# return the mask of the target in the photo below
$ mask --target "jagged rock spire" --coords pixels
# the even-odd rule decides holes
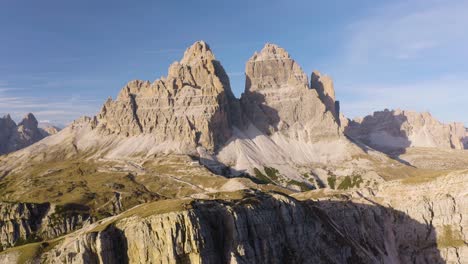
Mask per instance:
[[[324,101],[322,101],[316,90],[310,88],[307,76],[301,68],[290,56],[286,50],[274,44],[266,44],[260,52],[253,55],[246,64],[246,83],[245,92],[241,99],[243,112],[252,123],[264,133],[271,134],[278,131],[295,138],[311,141],[329,137],[340,137],[339,126],[333,114],[328,111]]]
[[[180,64],[184,64],[189,65],[196,63],[200,60],[215,60],[215,57],[210,48],[208,44],[203,41],[197,41],[184,52],[184,55],[180,62]]]
[[[98,117],[99,124],[98,128],[106,133],[114,133],[129,136],[145,134],[154,136],[159,143],[173,142],[167,149],[182,152],[192,151],[201,146],[209,150],[214,150],[229,138],[231,134],[231,116],[232,100],[235,100],[229,84],[229,79],[222,66],[216,59],[208,45],[202,41],[197,41],[185,51],[183,58],[179,62],[175,62],[169,67],[168,75],[152,83],[145,81],[131,81],[121,91],[116,101],[107,101]]]
[[[277,45],[267,43],[259,53],[256,52],[248,61],[246,65],[246,92],[268,89],[275,89],[281,87],[286,87],[304,89],[308,88],[308,78],[301,68],[290,56],[287,51]]]

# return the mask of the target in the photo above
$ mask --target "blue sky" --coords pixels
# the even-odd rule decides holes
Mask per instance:
[[[28,112],[34,112],[39,119],[59,123],[67,123],[82,115],[95,115],[109,95],[115,98],[120,89],[131,79],[154,80],[166,74],[168,65],[181,58],[184,50],[196,40],[206,40],[229,74],[234,92],[239,97],[244,88],[244,64],[254,52],[261,49],[266,42],[275,43],[285,48],[309,75],[315,69],[334,78],[336,92],[344,113],[349,117],[361,116],[386,108],[398,108],[429,112],[443,121],[460,121],[468,125],[468,32],[468,1],[443,1],[439,0],[389,1],[362,0],[350,1],[308,1],[304,0],[236,1],[120,1],[0,0],[0,115],[11,113],[16,120]]]

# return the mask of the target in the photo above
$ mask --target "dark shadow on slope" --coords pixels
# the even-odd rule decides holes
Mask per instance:
[[[270,107],[266,104],[265,95],[257,92],[245,91],[242,95],[240,101],[241,109],[245,109],[242,112],[245,123],[244,126],[247,126],[248,122],[250,122],[256,126],[260,131],[266,135],[270,135],[274,132],[279,130],[278,126],[281,120],[276,109]],[[250,87],[251,79],[246,75],[246,87]],[[246,108],[250,111],[245,111]]]
[[[299,202],[287,197],[278,199],[269,194],[257,192],[239,201],[200,201],[192,204],[194,212],[192,222],[199,226],[203,241],[200,254],[205,263],[229,263],[234,259],[240,263],[391,263],[445,263],[437,247],[436,232],[431,225],[418,222],[402,212],[382,206],[339,201],[311,201]],[[242,253],[237,250],[242,248]]]
[[[127,239],[123,231],[117,228],[113,225],[110,225],[108,228],[99,234],[99,236],[95,238],[101,241],[101,251],[102,262],[105,264],[107,263],[112,264],[129,264],[128,251],[128,244]],[[96,263],[99,262],[98,258]]]
[[[325,93],[325,88],[323,83],[320,79],[321,76],[316,74],[316,72],[311,73],[310,88],[316,90],[320,99],[324,104],[326,108],[326,111],[330,112],[339,126],[341,126],[340,115],[340,106],[339,101],[337,101],[329,95]]]
[[[349,201],[318,201],[316,202],[307,202],[312,206],[319,208],[326,213],[346,236],[354,240],[367,252],[379,260],[379,263],[445,263],[438,248],[436,232],[431,223],[422,223],[415,220],[403,212],[374,203],[373,205],[356,203]]]
[[[411,166],[411,164],[399,157],[407,151],[405,150],[411,146],[411,142],[407,134],[403,129],[403,124],[407,121],[407,117],[402,114],[395,114],[394,110],[390,111],[386,109],[384,111],[376,112],[371,116],[367,116],[360,122],[350,121],[347,127],[344,128],[344,132],[347,137],[351,139],[362,149],[367,152],[366,147],[363,147],[362,144],[378,151],[385,153],[391,158],[396,160],[404,164]]]
[[[245,190],[242,194],[242,199],[236,198],[240,194],[227,195],[221,200],[195,200],[187,207],[188,213],[173,218],[174,222],[168,222],[164,216],[147,219],[145,223],[130,220],[123,231],[112,224],[103,231],[85,234],[90,247],[84,251],[84,257],[90,261],[97,261],[100,255],[103,263],[130,263],[129,252],[136,256],[147,256],[149,261],[173,260],[177,263],[191,263],[195,260],[205,263],[270,263],[274,264],[287,263],[291,264],[322,263],[350,264],[363,263],[423,263],[432,264],[445,263],[437,247],[436,232],[430,223],[420,223],[402,212],[375,204],[364,204],[347,201],[299,201],[279,193],[266,193],[253,190]],[[148,240],[142,242],[139,232]],[[136,253],[136,245],[142,246]],[[156,250],[160,254],[149,254]]]

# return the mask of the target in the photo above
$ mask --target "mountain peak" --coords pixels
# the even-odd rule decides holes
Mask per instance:
[[[193,44],[186,50],[182,59],[179,63],[184,64],[190,65],[200,60],[200,59],[204,59],[215,60],[214,54],[212,52],[209,46],[206,42],[202,41],[198,41]]]
[[[273,59],[290,59],[290,55],[289,54],[286,50],[275,44],[270,43],[266,43],[262,50],[258,53],[256,51],[255,54],[249,59],[252,61],[268,60]]]
[[[28,113],[28,114],[24,116],[23,120],[17,125],[19,126],[23,126],[27,128],[37,128],[38,124],[38,122],[36,118],[32,113]]]

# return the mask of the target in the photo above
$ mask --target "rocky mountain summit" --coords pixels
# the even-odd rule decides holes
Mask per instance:
[[[181,154],[198,156],[204,165],[217,172],[236,176],[248,174],[258,176],[257,170],[265,174],[266,167],[273,167],[281,177],[267,176],[267,180],[282,185],[309,181],[302,175],[310,171],[310,164],[316,163],[327,164],[331,162],[352,162],[352,156],[365,155],[362,149],[351,142],[346,138],[340,125],[339,103],[335,101],[335,95],[331,79],[315,71],[311,76],[311,80],[285,50],[273,44],[268,44],[259,52],[254,54],[246,64],[246,83],[245,90],[240,99],[234,98],[227,74],[206,43],[200,40],[188,48],[179,62],[174,62],[169,68],[167,76],[153,82],[137,80],[132,81],[123,87],[115,100],[108,99],[97,116],[78,120],[49,140],[44,141],[34,149],[20,154],[21,159],[5,163],[4,170],[18,170],[20,163],[28,164],[28,155],[46,152],[45,159],[53,159],[65,152],[69,156],[93,153],[93,158],[117,159],[141,158],[163,154]]]
[[[26,147],[44,138],[45,137],[57,133],[56,129],[43,129],[38,127],[38,121],[32,113],[29,113],[17,124],[11,119],[10,114],[0,118],[0,155],[9,153]]]
[[[388,153],[395,153],[402,152],[406,149],[412,147],[419,147],[449,149],[465,149],[468,136],[467,130],[462,123],[455,123],[445,124],[438,121],[429,113],[420,113],[412,111],[396,110],[384,110],[365,117],[361,120],[355,120],[350,122],[346,129],[346,134],[351,137],[361,141],[370,146],[378,150]]]
[[[169,68],[167,76],[152,83],[145,81],[132,81],[123,88],[115,101],[109,99],[104,105],[97,117],[97,129],[106,134],[116,134],[128,137],[143,135],[151,135],[156,142],[165,144],[165,150],[185,153],[193,151],[199,146],[212,151],[219,147],[231,137],[231,127],[235,117],[230,113],[235,111],[234,97],[231,90],[228,77],[219,62],[215,58],[208,45],[202,41],[196,43],[186,51],[181,61],[173,63]]]
[[[462,147],[467,142],[466,129],[460,124],[442,124],[429,115],[403,111],[382,111],[361,120],[349,121],[341,113],[331,78],[316,71],[306,74],[285,49],[273,44],[267,44],[247,61],[245,91],[239,99],[234,97],[227,74],[206,42],[198,41],[188,48],[180,60],[170,65],[166,76],[154,81],[134,80],[125,85],[115,99],[109,98],[96,116],[79,118],[64,129],[28,147],[0,157],[0,262],[8,263],[463,263],[468,257],[468,207],[466,198],[468,153]],[[17,126],[8,117],[0,120],[3,127],[29,135],[38,122],[29,116]]]

